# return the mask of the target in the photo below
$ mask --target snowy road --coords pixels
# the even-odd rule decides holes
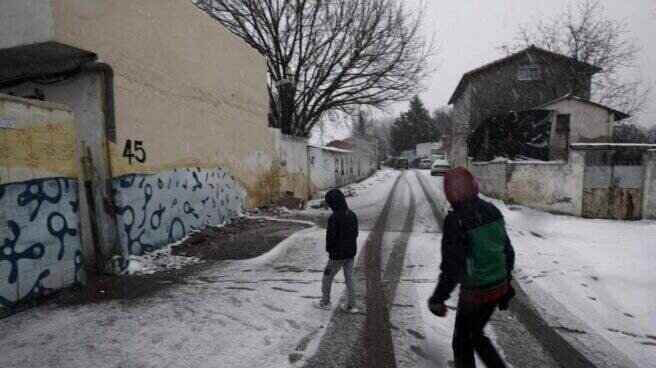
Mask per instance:
[[[0,321],[0,367],[219,367],[452,367],[451,338],[455,312],[451,311],[446,318],[439,319],[429,313],[424,304],[434,288],[438,273],[440,232],[438,222],[444,202],[440,179],[431,177],[425,172],[384,170],[364,182],[354,185],[356,196],[348,199],[349,205],[360,217],[361,229],[356,269],[358,296],[366,312],[350,315],[313,308],[311,302],[320,297],[320,282],[326,257],[324,250],[324,230],[318,227],[300,231],[266,254],[251,260],[216,263],[176,285],[148,297],[75,306],[42,306]],[[514,367],[553,367],[557,366],[522,326],[507,313],[498,312],[488,330]],[[333,304],[343,295],[343,278],[340,273],[333,288]],[[328,215],[326,211],[314,210],[308,214],[317,218]]]

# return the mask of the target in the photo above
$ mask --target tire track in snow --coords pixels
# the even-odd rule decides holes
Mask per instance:
[[[366,298],[367,304],[366,317],[362,319],[362,314],[350,315],[345,313],[338,308],[334,310],[327,329],[320,342],[316,353],[304,363],[304,367],[310,368],[327,367],[394,367],[394,356],[389,325],[381,330],[387,330],[387,335],[375,336],[372,343],[383,344],[388,349],[383,357],[373,357],[377,361],[390,361],[390,352],[392,365],[376,365],[368,359],[373,352],[367,353],[368,347],[366,336],[371,336],[365,326],[374,322],[368,316],[370,311],[368,303],[371,299],[370,291],[372,286],[369,278],[372,265],[369,259],[376,247],[380,250],[386,225],[398,185],[403,175],[399,175],[396,179],[376,222],[364,245],[364,252],[358,259],[356,270],[356,280],[366,279]],[[382,292],[382,281],[380,277],[380,257],[378,257],[378,278],[379,292]],[[363,282],[356,282],[356,293],[360,296],[363,292]]]

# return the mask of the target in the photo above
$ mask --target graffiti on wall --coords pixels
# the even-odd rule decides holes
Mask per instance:
[[[228,172],[221,168],[184,168],[153,174],[128,174],[114,179],[113,186],[122,256],[139,255],[180,239],[190,232],[204,226],[221,224],[239,214],[244,204],[246,191]]]
[[[81,286],[83,278],[81,245],[78,228],[78,211],[79,203],[76,179],[64,178],[44,178],[0,185],[0,272],[0,307],[14,308],[18,303],[29,301],[48,294],[55,290],[70,286]]]

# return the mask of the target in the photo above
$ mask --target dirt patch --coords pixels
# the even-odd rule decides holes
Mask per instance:
[[[310,225],[296,222],[282,221],[275,221],[263,219],[242,218],[232,224],[221,227],[209,227],[200,232],[192,234],[185,242],[173,248],[172,254],[184,256],[197,257],[203,260],[234,260],[254,258],[269,251],[282,241],[297,231],[310,227]]]
[[[256,257],[272,249],[283,240],[297,231],[310,227],[310,225],[296,222],[248,218],[242,218],[222,227],[208,227],[192,235],[180,245],[173,247],[172,254],[180,256],[198,257],[203,262],[185,266],[177,270],[171,270],[142,275],[128,275],[120,276],[108,275],[97,275],[89,271],[85,288],[62,293],[53,300],[57,305],[64,306],[104,302],[112,300],[121,300],[127,303],[138,303],[139,299],[156,295],[166,296],[164,290],[174,285],[186,284],[188,278],[196,275],[217,261],[246,259]]]

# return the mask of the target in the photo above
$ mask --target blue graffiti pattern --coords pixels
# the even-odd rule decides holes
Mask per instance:
[[[13,308],[22,303],[31,301],[59,289],[70,286],[81,286],[83,281],[83,260],[79,235],[77,214],[79,203],[76,179],[66,178],[46,178],[0,185],[0,308]]]
[[[242,209],[245,198],[245,191],[235,178],[221,168],[206,169],[198,168],[184,168],[148,175],[129,174],[114,179],[113,186],[122,256],[139,255],[180,239],[190,231],[204,226],[221,224],[237,215]],[[118,265],[127,265],[125,261],[119,261]]]

